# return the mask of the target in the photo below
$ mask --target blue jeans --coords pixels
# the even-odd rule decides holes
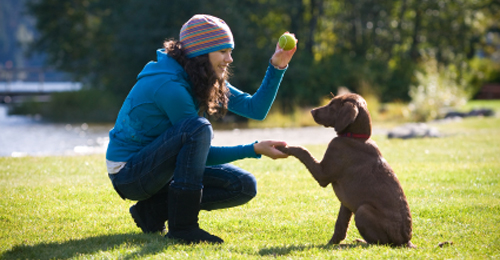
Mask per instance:
[[[243,204],[255,197],[257,190],[255,177],[251,173],[230,164],[226,164],[211,166],[206,166],[206,161],[211,143],[213,132],[210,122],[205,117],[191,117],[177,123],[132,157],[120,172],[109,175],[114,187],[121,197],[133,200],[144,200],[159,192],[166,192],[170,186],[175,189],[192,190],[203,190],[201,209],[210,210],[232,207]]]

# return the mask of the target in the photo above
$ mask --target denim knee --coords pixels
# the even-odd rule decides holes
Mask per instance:
[[[255,177],[251,174],[247,174],[249,175],[244,175],[240,176],[242,188],[242,192],[240,192],[248,197],[248,201],[254,198],[257,194],[257,181]]]
[[[182,122],[183,126],[182,127],[182,131],[186,133],[189,133],[193,135],[203,136],[205,137],[204,141],[206,139],[211,140],[213,136],[213,129],[211,124],[208,119],[207,119],[203,117],[191,117]]]

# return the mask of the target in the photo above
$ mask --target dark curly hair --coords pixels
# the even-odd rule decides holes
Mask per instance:
[[[216,118],[222,117],[226,114],[228,99],[227,94],[229,90],[225,83],[231,73],[225,73],[225,75],[222,79],[217,76],[209,60],[208,54],[201,55],[191,58],[187,58],[182,48],[182,45],[180,41],[169,39],[164,42],[164,47],[167,53],[177,61],[184,69],[188,75],[192,85],[192,93],[199,103],[199,114],[201,115],[205,113]]]

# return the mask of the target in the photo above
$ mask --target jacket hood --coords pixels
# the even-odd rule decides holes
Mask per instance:
[[[165,49],[159,49],[156,51],[157,55],[157,61],[151,61],[145,65],[143,69],[137,77],[138,81],[141,78],[149,76],[161,74],[165,74],[174,75],[182,78],[187,81],[188,79],[188,75],[179,63],[169,55],[165,51]]]

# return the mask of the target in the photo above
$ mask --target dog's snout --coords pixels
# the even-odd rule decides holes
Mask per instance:
[[[315,108],[310,111],[313,117],[314,117],[317,111],[317,108]]]

